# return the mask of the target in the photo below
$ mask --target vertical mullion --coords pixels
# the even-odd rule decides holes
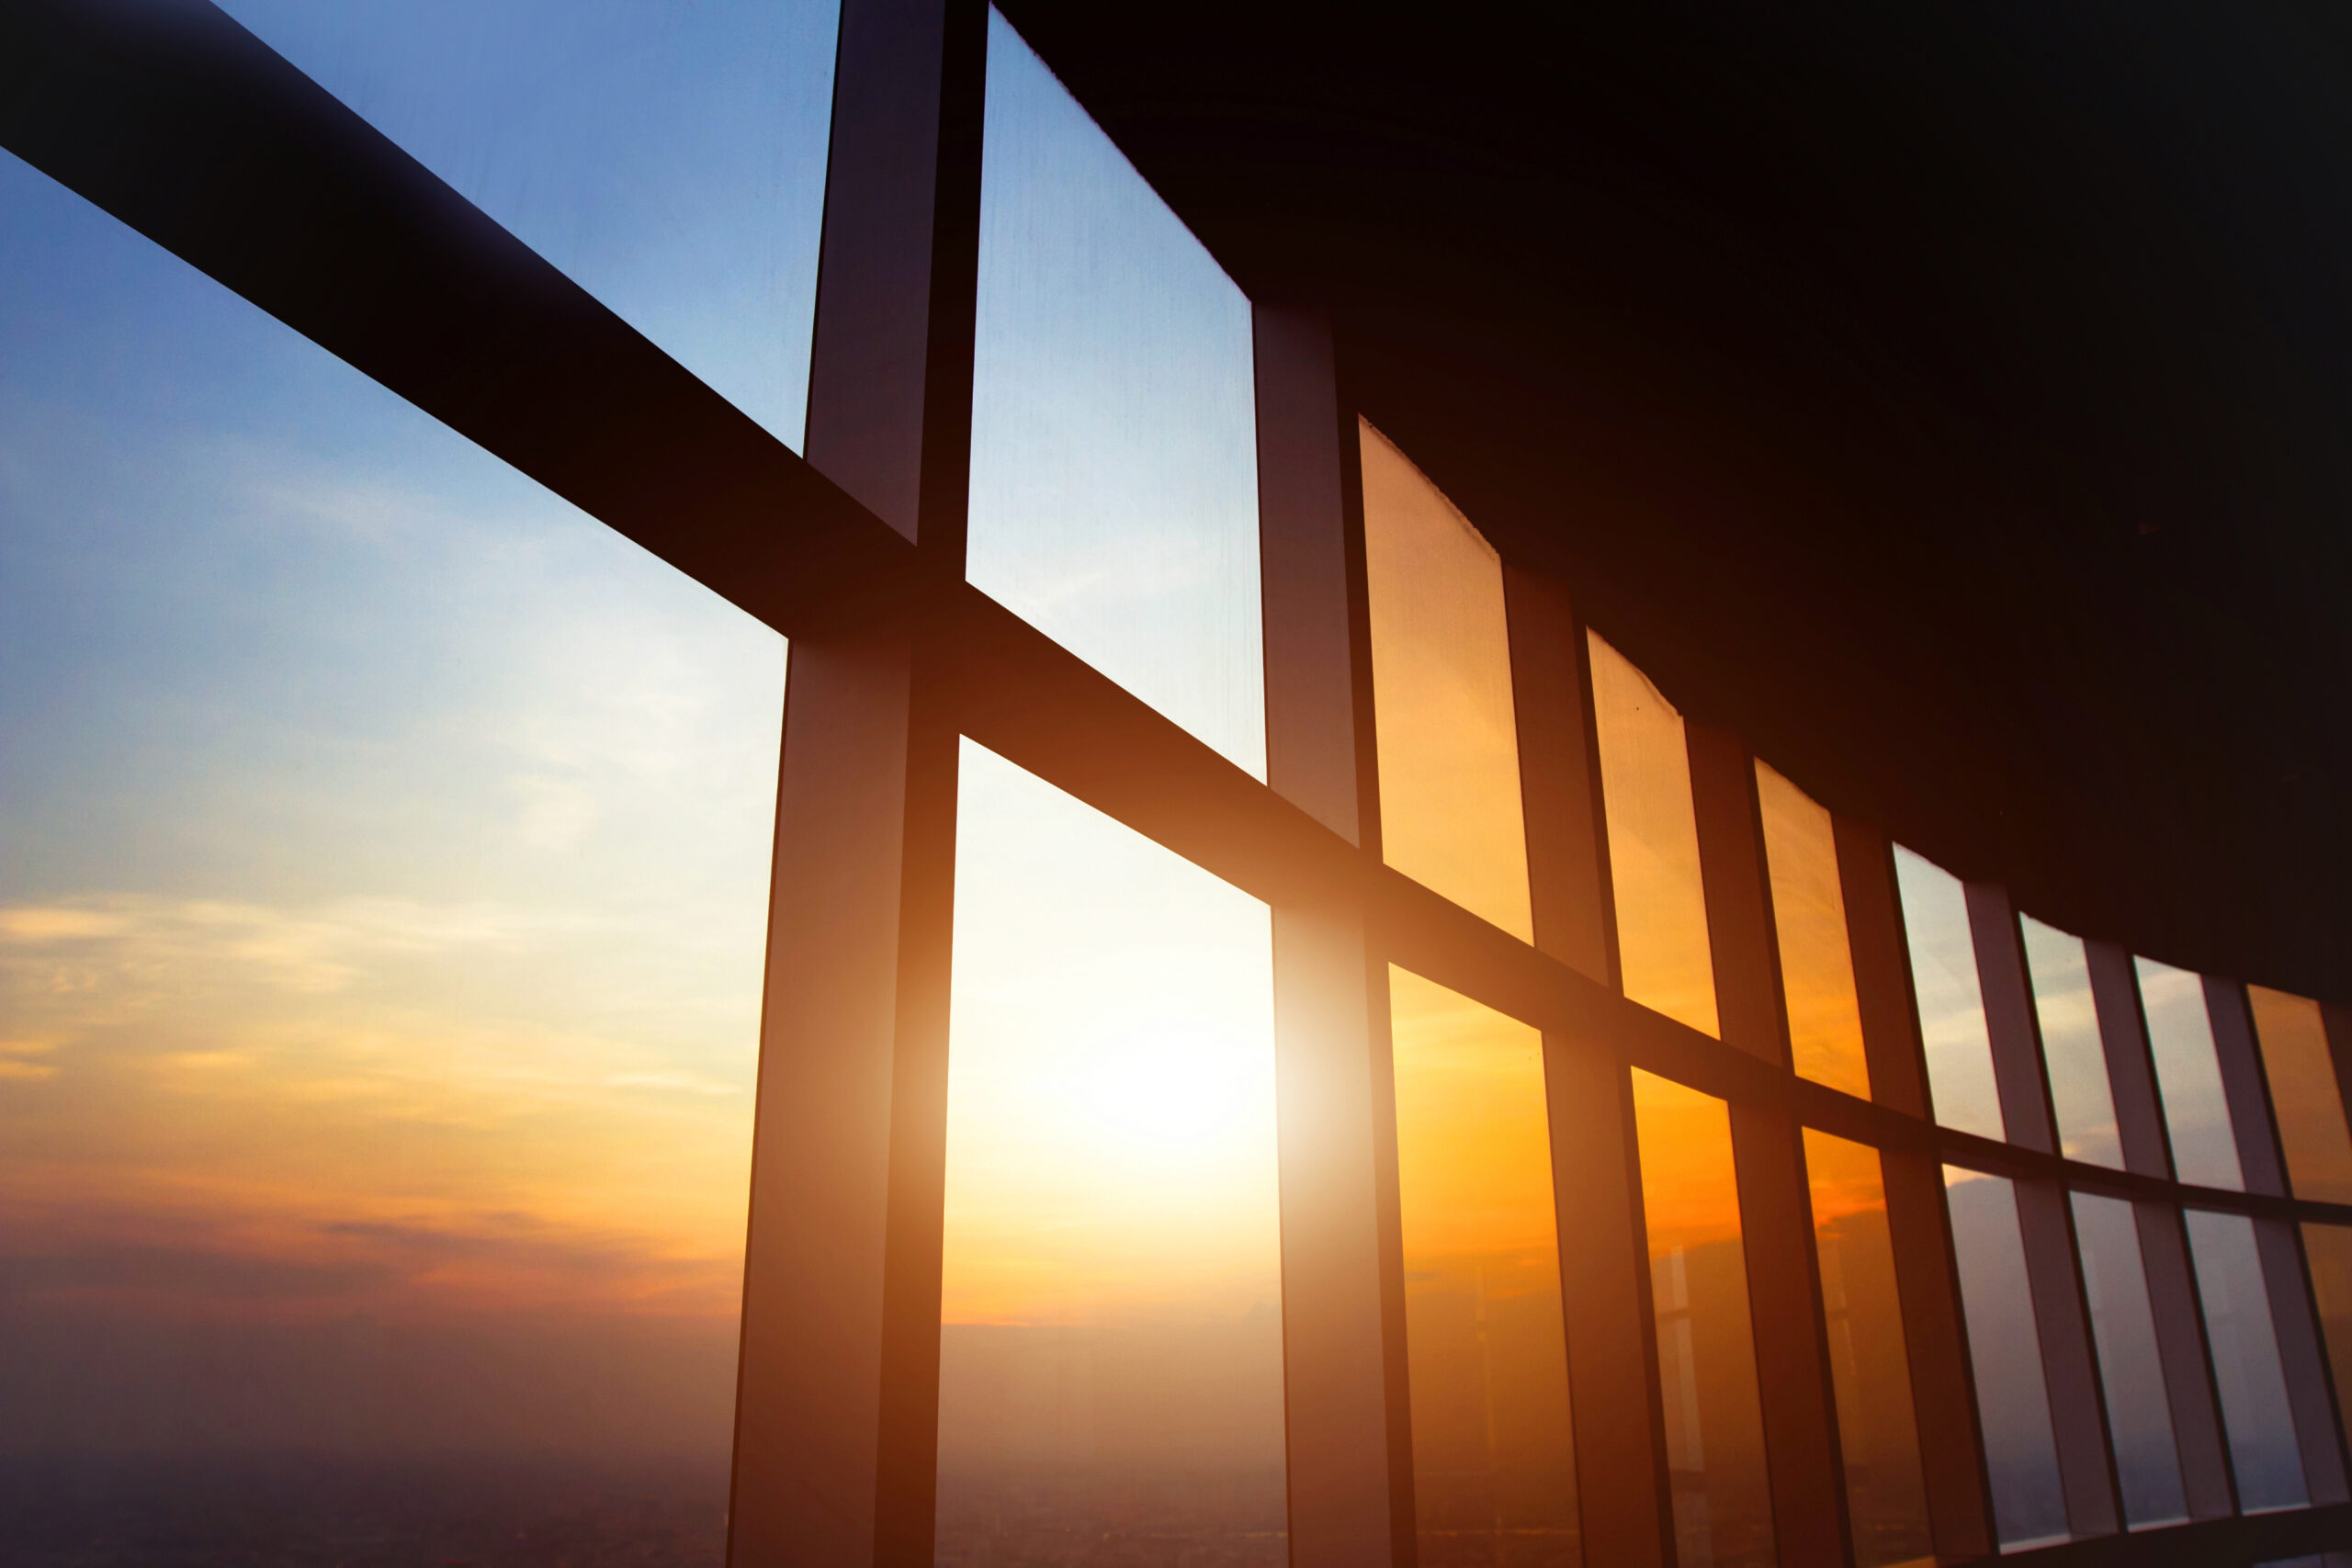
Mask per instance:
[[[2257,1217],[2253,1224],[2309,1501],[2314,1505],[2339,1503],[2352,1497],[2347,1485],[2327,1365],[2300,1239],[2292,1222]]]
[[[2070,1203],[2064,1191],[2053,1181],[2018,1180],[2015,1191],[2071,1535],[2079,1540],[2111,1534],[2120,1528],[2120,1494]],[[1994,883],[1969,883],[1965,897],[2007,1140],[2043,1153],[2056,1153],[2054,1125],[2018,922],[2006,890]]]
[[[1296,1568],[1345,1568],[1396,1562],[1392,1431],[1407,1420],[1402,1382],[1392,1380],[1384,1293],[1380,1168],[1382,1054],[1374,1050],[1374,965],[1360,909],[1277,908],[1272,916],[1290,1562]],[[1329,324],[1311,314],[1257,306],[1253,319],[1269,786],[1344,837],[1359,839],[1358,750],[1339,399]]]
[[[1673,1526],[1629,1074],[1613,1042],[1544,1032],[1544,1051],[1583,1553],[1587,1564],[1647,1568],[1670,1562]],[[1540,950],[1604,981],[1615,974],[1613,926],[1584,638],[1566,593],[1555,584],[1506,565],[1504,577],[1535,942]]]
[[[1842,1564],[1851,1556],[1850,1533],[1801,1131],[1786,1108],[1733,1101],[1730,1120],[1779,1562],[1790,1568]],[[1726,730],[1690,720],[1686,734],[1719,1016],[1724,1043],[1786,1068],[1789,1058],[1753,764],[1738,737]]]
[[[2040,1038],[2018,919],[2006,889],[1995,884],[1968,883],[1964,891],[2007,1141],[2044,1153],[2057,1153],[2053,1114],[2041,1056]]]
[[[2166,1180],[2173,1179],[2168,1135],[2158,1096],[2135,974],[2130,954],[2119,943],[2086,939],[2086,960],[2126,1167],[2132,1172]]]
[[[931,1562],[933,1522],[957,732],[944,696],[937,617],[916,611],[852,629],[796,637],[787,671],[746,1264],[729,1550],[732,1568],[812,1562],[910,1568]],[[806,446],[810,462],[919,546],[945,581],[960,578],[967,475],[986,7],[976,0],[845,0],[842,6]]]
[[[1933,1537],[1939,1558],[1972,1559],[1996,1551],[1989,1484],[1975,1411],[1974,1393],[1940,1164],[1930,1155],[1890,1148],[1882,1150],[1891,1234]],[[1889,840],[1868,827],[1839,814],[1833,824],[1873,1099],[1913,1117],[1926,1117],[1925,1072]]]
[[[2193,1519],[2225,1517],[2236,1512],[2235,1489],[2219,1410],[2218,1396],[2180,1211],[2173,1204],[2136,1201],[2134,1216],[2187,1505]]]

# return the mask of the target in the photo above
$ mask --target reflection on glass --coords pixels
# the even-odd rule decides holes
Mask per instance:
[[[1959,879],[1899,844],[1894,851],[1899,889],[1935,1117],[1943,1125],[1996,1139],[2006,1136],[1964,891]]]
[[[777,637],[11,158],[0,165],[0,1501],[9,1561],[82,1561],[100,1531],[137,1530],[124,1561],[274,1561],[301,1541],[363,1541],[384,1561],[492,1560],[522,1534],[564,1529],[585,1554],[717,1563],[722,1552],[784,646]]]
[[[1258,778],[1265,773],[1251,317],[1246,298],[1002,17],[990,10],[974,367],[967,572],[970,581]]]
[[[2352,1140],[2320,1007],[2313,1000],[2251,985],[2248,994],[2292,1190],[2298,1198],[2352,1203]]]
[[[2138,981],[2177,1179],[2181,1181],[2227,1189],[2243,1189],[2243,1179],[2200,976],[2143,958],[2135,958]]]
[[[2077,1192],[2071,1195],[2080,1258],[2125,1516],[2129,1528],[2142,1529],[2185,1520],[2188,1511],[2133,1208],[2129,1201]]]
[[[1392,965],[1390,982],[1419,1561],[1426,1568],[1509,1563],[1513,1568],[1570,1568],[1580,1561],[1564,1323],[1540,1033],[1533,1029]]]
[[[797,450],[802,439],[827,156],[837,10],[835,0],[781,0],[756,6],[676,6],[647,0],[228,0],[225,10],[497,221],[607,305],[715,389]]]
[[[1072,1539],[1090,1540],[1103,1560],[1281,1564],[1286,1558],[1270,917],[1266,906],[967,740],[959,795],[944,1265],[937,1562],[944,1566],[1048,1560]]]
[[[1880,1156],[1875,1149],[1807,1128],[1804,1135],[1824,1309],[1858,1568],[1933,1563],[1933,1552]]]
[[[1634,1068],[1633,1086],[1679,1562],[1686,1568],[1755,1568],[1776,1561],[1728,1109],[1722,1100]]]
[[[2063,1155],[2066,1157],[2123,1168],[2119,1133],[2082,939],[2021,915],[2023,940]]]
[[[1499,556],[1432,483],[1375,429],[1359,425],[1384,859],[1388,864],[1522,940],[1533,940],[1503,585]]]
[[[2319,1224],[2306,1224],[2301,1226],[2314,1298],[2339,1403],[2352,1396],[2352,1228]]]
[[[1998,1538],[2004,1551],[2070,1538],[2022,1237],[2012,1185],[2007,1179],[1949,1166],[1945,1169],[1948,1203]]]
[[[2242,1510],[2248,1513],[2302,1506],[2309,1500],[2252,1219],[2247,1217],[2191,1210],[2185,1214],[2196,1277]]]
[[[1802,1076],[1866,1099],[1870,1089],[1854,973],[1830,813],[1759,760],[1756,772],[1794,1070]]]
[[[1596,634],[1589,634],[1596,728],[1625,996],[1712,1035],[1719,1029],[1702,882],[1683,720],[1649,679]]]

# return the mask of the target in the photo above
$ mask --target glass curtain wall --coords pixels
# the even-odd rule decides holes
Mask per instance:
[[[2025,915],[2019,920],[2062,1154],[2069,1158],[2123,1168],[2118,1125],[2085,948],[2082,940]]]
[[[1998,1140],[2006,1136],[1964,888],[1958,878],[1899,844],[1894,851],[1897,880],[1935,1121],[1946,1126]]]
[[[1870,1084],[1832,815],[1760,760],[1756,773],[1793,1068],[1798,1074],[1863,1099],[1870,1098]]]
[[[1265,905],[967,740],[960,760],[939,1405],[937,1562],[944,1568],[1047,1560],[1083,1540],[1099,1562],[1194,1560],[1273,1566],[1286,1562],[1281,1281],[1274,1112],[1271,916]]]
[[[1501,563],[1494,549],[1427,477],[1370,423],[1359,424],[1383,856],[1386,863],[1524,941],[1533,940]]]
[[[2201,976],[2143,958],[2135,958],[2134,964],[2177,1179],[2193,1184],[2239,1190],[2244,1185],[2236,1142],[2217,1058],[2211,1021]]]
[[[1824,1314],[1858,1568],[1933,1564],[1933,1549],[1880,1153],[1873,1148],[1806,1128],[1804,1137]]]
[[[1723,1100],[1634,1068],[1633,1089],[1678,1559],[1686,1568],[1761,1568],[1777,1561],[1728,1109]]]
[[[2188,1235],[2241,1509],[2251,1513],[2304,1506],[2309,1499],[2253,1221],[2245,1216],[2192,1210],[2186,1214]]]
[[[1261,780],[1266,771],[1251,319],[1247,299],[1000,14],[990,10],[989,35],[974,373],[967,569],[970,581]]]
[[[410,1561],[490,1560],[520,1536],[715,1565],[723,1547],[778,727],[786,664],[781,638],[36,173],[0,160],[0,1462],[7,1556],[137,1562],[325,1561],[370,1540]]]
[[[2321,1009],[2315,1001],[2258,986],[2248,986],[2247,992],[2291,1189],[2297,1197],[2342,1203],[2352,1202],[2352,1132],[2347,1125],[2335,1060]]]
[[[2188,1516],[2154,1319],[2148,1292],[2133,1205],[2126,1201],[2077,1192],[2071,1196],[2078,1248],[2124,1514],[2130,1529],[2143,1529],[2184,1521]]]
[[[2033,1301],[2014,1189],[2007,1179],[1950,1166],[1945,1168],[1946,1192],[1997,1537],[2003,1551],[2066,1540],[2069,1529]]]
[[[1595,634],[1589,634],[1594,711],[1623,988],[1626,997],[1713,1036],[1719,1025],[1685,731],[1681,716],[1642,671]]]
[[[1534,1029],[1392,965],[1390,993],[1418,1548],[1421,1568],[1569,1568],[1581,1562],[1558,1246],[1541,1037]]]

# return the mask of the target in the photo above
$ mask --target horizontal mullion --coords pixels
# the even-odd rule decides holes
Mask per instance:
[[[2235,1564],[2313,1554],[2352,1545],[2352,1505],[2338,1504],[2197,1521],[2127,1534],[2120,1533],[1983,1559],[2019,1568],[2128,1568],[2153,1562]]]
[[[0,144],[321,346],[777,630],[797,636],[902,602],[920,584],[914,549],[801,458],[224,13],[200,0],[0,0]]]

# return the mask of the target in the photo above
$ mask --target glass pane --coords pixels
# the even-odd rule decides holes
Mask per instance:
[[[2254,1512],[2303,1506],[2308,1500],[2296,1436],[2252,1222],[2248,1217],[2191,1210],[2185,1218],[2242,1511]]]
[[[12,1547],[42,1561],[171,1562],[333,1561],[354,1541],[388,1562],[490,1561],[524,1532],[603,1557],[718,1563],[723,1543],[784,648],[777,637],[11,158],[0,164],[0,1504]]]
[[[1001,17],[990,10],[975,350],[967,576],[969,581],[1256,777],[1265,774],[1252,338],[1250,302]]]
[[[2339,1404],[2352,1397],[2352,1228],[2307,1223],[2301,1226],[2314,1298]]]
[[[1532,935],[1502,572],[1498,554],[1433,484],[1367,423],[1360,434],[1384,859],[1388,864],[1524,941]]]
[[[1567,1371],[1541,1038],[1534,1029],[1392,965],[1390,984],[1418,1539],[1421,1568],[1510,1563],[1514,1568],[1568,1568],[1580,1561]]]
[[[1861,1098],[1869,1098],[1870,1087],[1831,814],[1759,760],[1756,771],[1794,1069],[1803,1076]]]
[[[2181,1522],[2188,1513],[2153,1311],[2147,1290],[2133,1207],[2129,1201],[2077,1192],[2071,1195],[2079,1252],[2126,1520],[2132,1529]]]
[[[1589,634],[1598,742],[1624,993],[1628,998],[1711,1035],[1719,1028],[1683,720],[1649,679],[1597,635]]]
[[[2301,1199],[2352,1203],[2352,1140],[2321,1010],[2316,1001],[2251,985],[2247,989],[2293,1193]]]
[[[1071,1540],[1090,1540],[1097,1560],[1283,1564],[1286,1551],[1270,914],[1263,904],[967,740],[959,797],[943,1298],[937,1562],[944,1565],[1057,1561]]]
[[[2243,1179],[2200,976],[2139,957],[2135,965],[2177,1176],[2180,1181],[2228,1189],[2242,1189]]]
[[[635,0],[229,0],[223,9],[796,451],[802,442],[828,143],[837,10],[835,0],[781,0],[761,5],[681,5]]]
[[[1933,1563],[1933,1550],[1879,1151],[1807,1128],[1804,1134],[1824,1310],[1858,1568]]]
[[[2080,939],[2026,916],[2019,919],[2063,1155],[2067,1157],[2122,1168],[2124,1163],[2084,945]]]
[[[1776,1561],[1729,1118],[1724,1101],[1634,1068],[1633,1084],[1678,1555],[1683,1568],[1756,1568]]]
[[[1964,892],[1958,878],[1898,844],[1894,850],[1898,884],[1935,1116],[1940,1124],[1996,1139],[2006,1137]]]
[[[2069,1531],[2024,1249],[2012,1185],[2007,1179],[1946,1166],[1945,1179],[1984,1444],[1994,1500],[1997,1535],[2004,1551],[2068,1540]]]

